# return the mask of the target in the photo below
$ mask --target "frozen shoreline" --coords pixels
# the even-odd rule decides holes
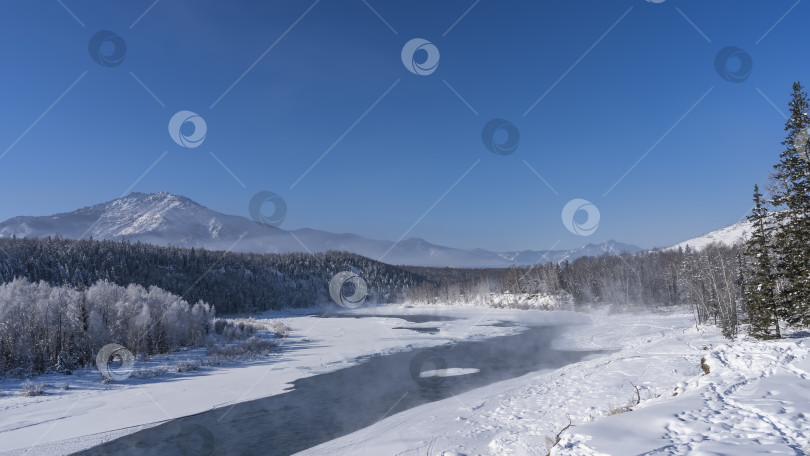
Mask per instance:
[[[473,390],[449,399],[420,406],[388,418],[362,430],[299,453],[303,455],[344,455],[351,448],[362,448],[365,454],[432,455],[546,455],[556,436],[569,422],[574,426],[565,431],[551,455],[583,456],[639,454],[662,455],[701,454],[754,455],[766,450],[779,454],[810,454],[810,360],[808,339],[792,339],[770,342],[743,340],[732,343],[722,337],[718,328],[695,328],[693,318],[689,313],[609,315],[602,311],[590,314],[591,323],[571,327],[554,346],[559,349],[584,349],[598,347],[617,351],[547,372],[538,372]],[[704,357],[711,371],[705,376],[699,365]]]
[[[281,350],[265,360],[205,369],[195,373],[101,385],[97,375],[57,376],[71,382],[71,389],[31,398],[7,394],[0,398],[0,452],[36,454],[64,454],[84,449],[174,418],[284,392],[291,380],[347,367],[370,355],[391,353],[463,340],[478,340],[522,331],[521,325],[555,324],[568,326],[553,348],[572,350],[616,350],[555,370],[534,372],[395,414],[359,431],[299,453],[312,455],[345,454],[439,454],[547,454],[550,439],[570,421],[576,426],[564,432],[553,454],[581,455],[641,453],[668,454],[707,451],[738,455],[753,454],[765,444],[772,451],[794,454],[809,444],[806,428],[810,430],[810,376],[807,339],[761,342],[744,340],[729,344],[714,327],[696,329],[690,313],[609,315],[604,310],[589,314],[444,306],[381,306],[361,309],[357,313],[382,315],[435,314],[459,318],[455,320],[412,323],[396,318],[319,318],[299,312],[272,312],[259,317],[280,321],[294,329]],[[609,415],[633,399],[631,412]],[[705,357],[712,372],[704,376],[699,361]],[[414,332],[411,328],[438,328],[439,332]],[[488,326],[504,320],[518,325]],[[636,405],[636,386],[642,403]],[[8,391],[8,380],[0,386]]]
[[[473,340],[518,332],[521,327],[477,326],[504,320],[516,321],[523,311],[502,312],[479,308],[454,308],[382,306],[359,309],[361,314],[449,314],[460,319],[419,324],[393,318],[365,319],[343,318],[318,318],[309,311],[269,312],[256,317],[281,322],[293,328],[290,337],[283,340],[281,349],[266,359],[206,368],[187,374],[170,374],[150,380],[129,379],[104,385],[95,371],[85,370],[70,376],[46,375],[36,380],[52,385],[43,396],[23,397],[17,391],[20,381],[4,380],[0,386],[6,393],[0,399],[0,452],[36,454],[64,454],[81,450],[171,419],[284,392],[295,379],[340,369],[356,363],[363,357],[443,344],[458,340]],[[149,365],[203,357],[203,349],[197,349],[154,358]],[[539,322],[584,321],[581,315],[538,312],[532,319]],[[439,327],[439,334],[421,333],[407,329],[426,326]],[[58,388],[65,382],[71,387],[64,392]]]

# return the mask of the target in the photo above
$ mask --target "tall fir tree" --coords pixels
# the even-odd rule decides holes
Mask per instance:
[[[758,186],[755,184],[753,197],[754,209],[747,218],[752,225],[752,232],[745,245],[745,252],[747,259],[745,263],[746,277],[743,289],[744,304],[748,315],[747,320],[749,324],[749,335],[759,339],[781,338],[779,320],[783,313],[779,307],[775,294],[776,280],[776,275],[773,269],[771,250],[772,234],[772,223]]]
[[[780,279],[778,290],[779,305],[785,309],[785,319],[789,324],[799,326],[810,326],[810,161],[808,157],[807,130],[810,125],[808,117],[808,98],[800,82],[794,82],[790,102],[790,115],[785,124],[786,137],[782,143],[785,148],[781,154],[779,163],[774,166],[772,204],[781,211],[774,213],[777,223],[775,237],[777,259],[776,263]]]

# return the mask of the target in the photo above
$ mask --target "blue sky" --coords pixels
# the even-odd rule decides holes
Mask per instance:
[[[404,234],[455,247],[501,250],[565,248],[612,239],[647,247],[668,245],[738,221],[749,209],[753,183],[763,184],[780,151],[788,93],[793,80],[810,80],[806,33],[810,5],[793,0],[760,2],[667,0],[659,4],[645,1],[384,1],[380,0],[243,2],[155,0],[108,2],[31,0],[0,3],[0,155],[0,220],[17,215],[46,215],[114,199],[126,191],[167,191],[187,196],[217,211],[247,216],[250,197],[263,190],[282,195],[289,209],[282,229],[307,227],[395,240]],[[198,148],[183,148],[168,135],[169,118],[183,109],[197,113],[207,124],[207,136]],[[440,52],[438,68],[430,75],[413,74],[403,64],[400,51],[413,37],[430,41]],[[572,199],[588,200],[599,209],[599,226],[588,237],[569,232],[560,217],[564,206]],[[521,134],[517,150],[507,156],[489,152],[482,141],[482,128],[495,117],[511,122]],[[123,62],[114,67],[97,64],[87,50],[92,36],[103,30],[114,32],[127,44]],[[741,82],[724,81],[715,68],[715,56],[726,46],[738,46],[754,63]],[[740,61],[732,58],[725,67],[734,73]]]

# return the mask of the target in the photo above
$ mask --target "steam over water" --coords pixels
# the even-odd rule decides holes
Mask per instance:
[[[601,351],[563,351],[550,348],[552,342],[565,328],[544,326],[530,328],[518,334],[381,356],[371,357],[356,366],[297,380],[289,392],[236,405],[174,420],[112,441],[81,453],[90,455],[113,454],[221,455],[229,454],[288,455],[367,427],[381,419],[425,403],[448,398],[468,390],[542,369],[555,369]],[[432,321],[429,316],[419,321]]]

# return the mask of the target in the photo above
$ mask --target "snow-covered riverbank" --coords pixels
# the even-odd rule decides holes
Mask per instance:
[[[24,397],[18,393],[19,382],[3,381],[0,399],[0,450],[18,454],[66,454],[175,418],[283,392],[292,380],[355,365],[366,356],[510,334],[523,330],[520,325],[567,325],[554,348],[572,350],[616,350],[555,370],[536,372],[483,387],[387,417],[362,430],[307,450],[302,454],[428,454],[546,454],[556,434],[571,421],[574,426],[564,431],[553,454],[675,454],[709,452],[740,455],[767,449],[783,454],[799,454],[807,444],[810,422],[808,341],[800,339],[772,342],[727,342],[712,328],[696,329],[689,313],[618,315],[449,307],[414,307],[384,306],[358,311],[382,316],[378,318],[325,318],[293,312],[266,314],[266,318],[289,325],[294,330],[270,359],[212,368],[150,380],[129,379],[120,383],[100,384],[97,373],[85,372],[78,376],[47,376],[39,380],[52,384],[44,396]],[[390,315],[422,315],[433,313],[458,319],[413,324]],[[202,355],[188,352],[169,356],[169,361]],[[705,358],[711,373],[704,375],[700,359]],[[629,404],[633,411],[618,414]],[[503,321],[519,325],[495,325]]]
[[[130,378],[122,382],[101,384],[96,370],[77,371],[72,375],[45,375],[35,380],[49,385],[44,396],[24,397],[21,393],[19,380],[4,380],[0,387],[0,452],[10,451],[14,454],[63,454],[79,450],[178,417],[284,392],[295,379],[340,369],[356,363],[363,357],[437,345],[460,340],[473,340],[519,332],[521,327],[488,326],[502,320],[514,321],[529,318],[529,322],[553,324],[588,321],[581,315],[566,313],[535,313],[492,311],[480,308],[445,308],[425,307],[409,308],[385,306],[360,309],[363,314],[438,314],[457,318],[453,320],[414,324],[397,318],[324,318],[300,312],[276,312],[260,316],[289,325],[293,330],[270,358],[203,369],[192,373],[170,374],[147,380]],[[204,351],[200,349],[155,358],[146,363],[150,366],[175,363],[179,360],[202,358]],[[438,332],[418,332],[407,328],[439,328]],[[142,362],[134,367],[144,367]]]
[[[797,455],[810,454],[810,361],[807,338],[768,342],[746,341],[728,343],[715,328],[695,328],[693,318],[687,313],[623,315],[596,313],[587,325],[572,326],[554,346],[569,349],[613,349],[618,351],[548,372],[534,373],[471,391],[453,398],[421,406],[382,420],[373,426],[301,453],[309,455],[335,455],[362,450],[362,454],[433,455],[545,455],[569,420],[572,426],[562,433],[552,455],[742,455],[767,453]],[[710,373],[705,375],[700,363],[705,357]]]

